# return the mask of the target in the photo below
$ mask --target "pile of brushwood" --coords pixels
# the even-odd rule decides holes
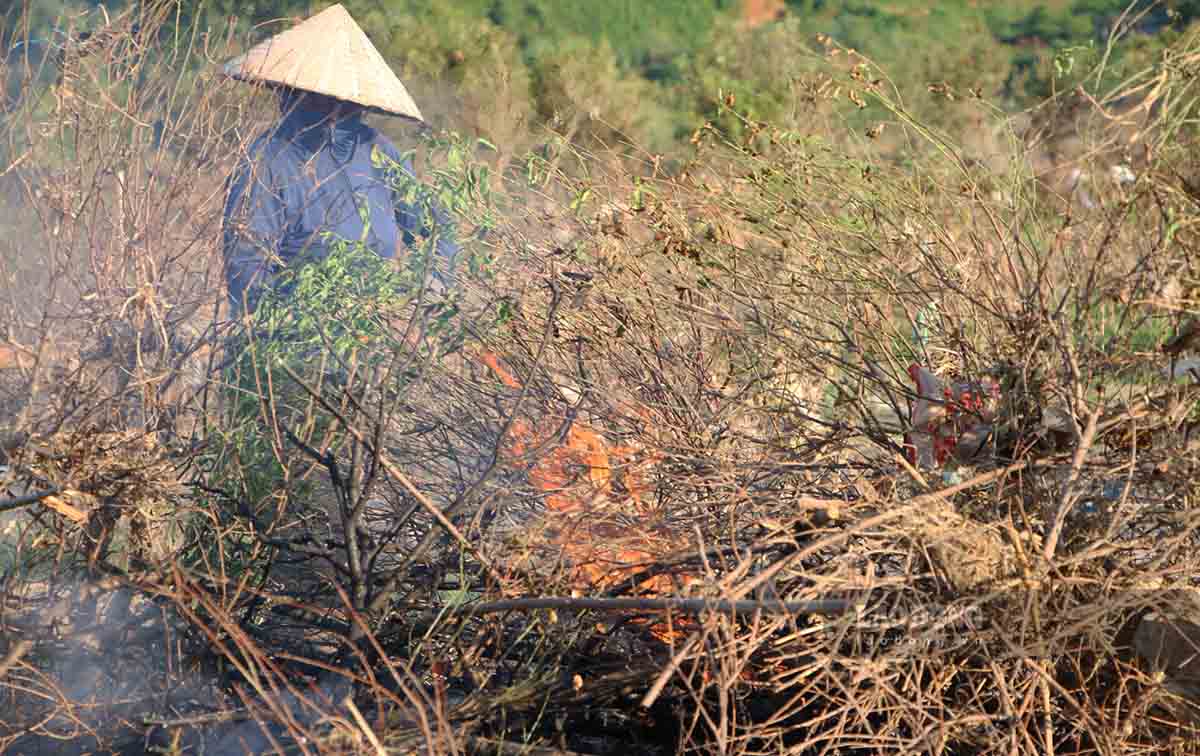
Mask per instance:
[[[1010,132],[1002,158],[977,159],[906,111],[869,60],[828,48],[798,69],[808,130],[787,130],[746,117],[740,142],[701,124],[686,155],[648,156],[628,144],[586,145],[549,136],[538,151],[496,173],[487,147],[454,135],[427,135],[417,146],[421,181],[395,179],[409,200],[448,205],[454,218],[399,263],[379,261],[352,242],[288,274],[289,297],[269,296],[248,323],[224,311],[219,240],[222,181],[269,113],[268,98],[216,77],[213,65],[238,43],[173,28],[170,3],[145,3],[108,24],[58,77],[30,77],[26,95],[3,114],[0,353],[0,752],[445,753],[1191,752],[1200,748],[1200,426],[1200,251],[1194,79],[1200,39],[1184,36],[1161,61],[1113,92],[1078,91],[1043,106],[1033,124],[1070,112],[1073,138],[1089,146],[1076,169],[1090,177],[1087,206],[1055,193],[1023,156],[1030,134]],[[932,461],[911,456],[914,364],[950,385],[986,381],[997,387],[982,438]],[[430,286],[434,237],[448,232],[465,240],[449,292]],[[886,143],[841,129],[847,109],[867,100],[891,113]],[[946,395],[924,399],[923,419],[982,411]],[[975,107],[1000,133],[1009,121],[943,88],[948,107]]]

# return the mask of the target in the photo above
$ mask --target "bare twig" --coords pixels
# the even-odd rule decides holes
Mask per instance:
[[[3,659],[0,659],[0,679],[3,679],[12,668],[17,665],[26,654],[32,649],[34,645],[33,641],[26,639],[22,639],[15,642]]]
[[[350,711],[356,724],[362,733],[369,741],[377,756],[388,756],[388,752],[383,746],[376,735],[355,704],[352,696],[348,696],[343,700],[343,704]]]
[[[1076,487],[1083,466],[1095,440],[1101,408],[1097,407],[1089,413],[1087,424],[1075,452],[1070,471],[1051,518],[1051,527],[1047,533],[1042,556],[1049,562],[1054,557],[1063,528],[1074,502]]]
[[[144,717],[142,721],[146,725],[166,728],[181,727],[196,727],[226,722],[236,722],[250,720],[252,716],[245,708],[227,711],[215,712],[184,717],[172,718]]]
[[[378,461],[392,478],[402,485],[414,498],[462,548],[475,557],[487,572],[498,582],[503,582],[503,577],[490,562],[458,529],[433,502],[412,483],[411,479],[390,460],[382,449],[374,449]],[[360,443],[367,447],[372,448],[370,439],[329,404],[323,395],[312,387],[289,366],[285,364],[281,368],[315,400],[320,403],[335,416],[345,429]]]
[[[642,708],[647,709],[653,706],[661,695],[666,686],[701,639],[701,631],[693,631],[685,640],[666,665],[659,673],[653,683],[639,703]]]

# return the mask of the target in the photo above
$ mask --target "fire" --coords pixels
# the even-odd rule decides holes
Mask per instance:
[[[653,526],[657,513],[649,496],[653,489],[649,474],[662,455],[639,446],[611,444],[600,432],[577,419],[570,424],[564,442],[542,453],[529,470],[529,482],[543,493],[552,522],[551,543],[561,549],[567,563],[573,587],[584,592],[609,590],[689,546],[664,526]],[[514,462],[544,445],[556,428],[539,434],[527,420],[517,418],[503,442],[502,455]],[[636,588],[651,595],[670,593],[695,581],[692,575],[657,574],[638,582]],[[485,352],[479,358],[508,388],[519,389],[522,385],[495,353]],[[650,631],[665,641],[678,633],[657,624]],[[643,407],[637,410],[646,428],[653,427],[650,409]]]

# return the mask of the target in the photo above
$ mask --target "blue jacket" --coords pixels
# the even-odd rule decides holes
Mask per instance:
[[[339,240],[362,241],[382,257],[393,258],[399,251],[399,243],[412,244],[416,236],[430,233],[420,209],[404,202],[385,180],[384,168],[373,165],[372,152],[376,149],[396,163],[401,163],[401,155],[391,141],[361,121],[362,110],[356,108],[334,120],[328,111],[305,109],[302,96],[284,94],[281,100],[285,114],[278,126],[256,139],[228,183],[223,236],[226,276],[230,297],[236,309],[253,308],[261,290],[283,268],[303,254],[319,258],[327,254],[329,241],[321,237],[328,231]],[[437,242],[437,253],[451,262],[459,249],[452,238],[442,233]],[[432,214],[434,222],[441,227],[449,220],[445,212],[435,207]],[[411,164],[402,165],[411,176]]]

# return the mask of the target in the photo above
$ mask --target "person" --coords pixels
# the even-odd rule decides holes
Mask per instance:
[[[413,169],[389,139],[366,123],[363,116],[373,112],[424,122],[416,104],[366,36],[342,6],[337,4],[226,63],[226,75],[275,88],[282,116],[276,125],[255,139],[229,180],[224,211],[223,247],[228,295],[236,314],[252,311],[260,295],[286,267],[304,259],[321,259],[336,241],[362,242],[381,257],[392,258],[415,243],[416,237],[436,232],[436,253],[450,268],[460,248],[449,231],[449,215],[434,202],[423,207],[404,201],[387,173],[397,167],[412,177]],[[437,281],[444,287],[448,277],[435,266]]]
[[[279,273],[327,254],[338,240],[363,243],[382,258],[394,258],[416,243],[417,236],[435,234],[436,254],[445,264],[435,267],[435,282],[446,288],[450,278],[437,267],[451,268],[460,247],[449,232],[449,215],[435,203],[412,204],[399,195],[391,173],[396,167],[413,178],[413,169],[390,140],[365,121],[369,113],[395,117],[419,124],[425,122],[412,97],[343,6],[337,4],[262,42],[224,65],[224,76],[271,89],[278,99],[279,118],[252,141],[226,181],[220,240],[227,296],[234,325],[221,337],[192,333],[178,335],[180,343],[201,344],[169,387],[177,434],[186,438],[215,421],[208,414],[210,386],[221,386],[215,404],[237,406],[240,381],[246,378],[247,343],[265,334],[246,320],[267,290],[288,293]]]

